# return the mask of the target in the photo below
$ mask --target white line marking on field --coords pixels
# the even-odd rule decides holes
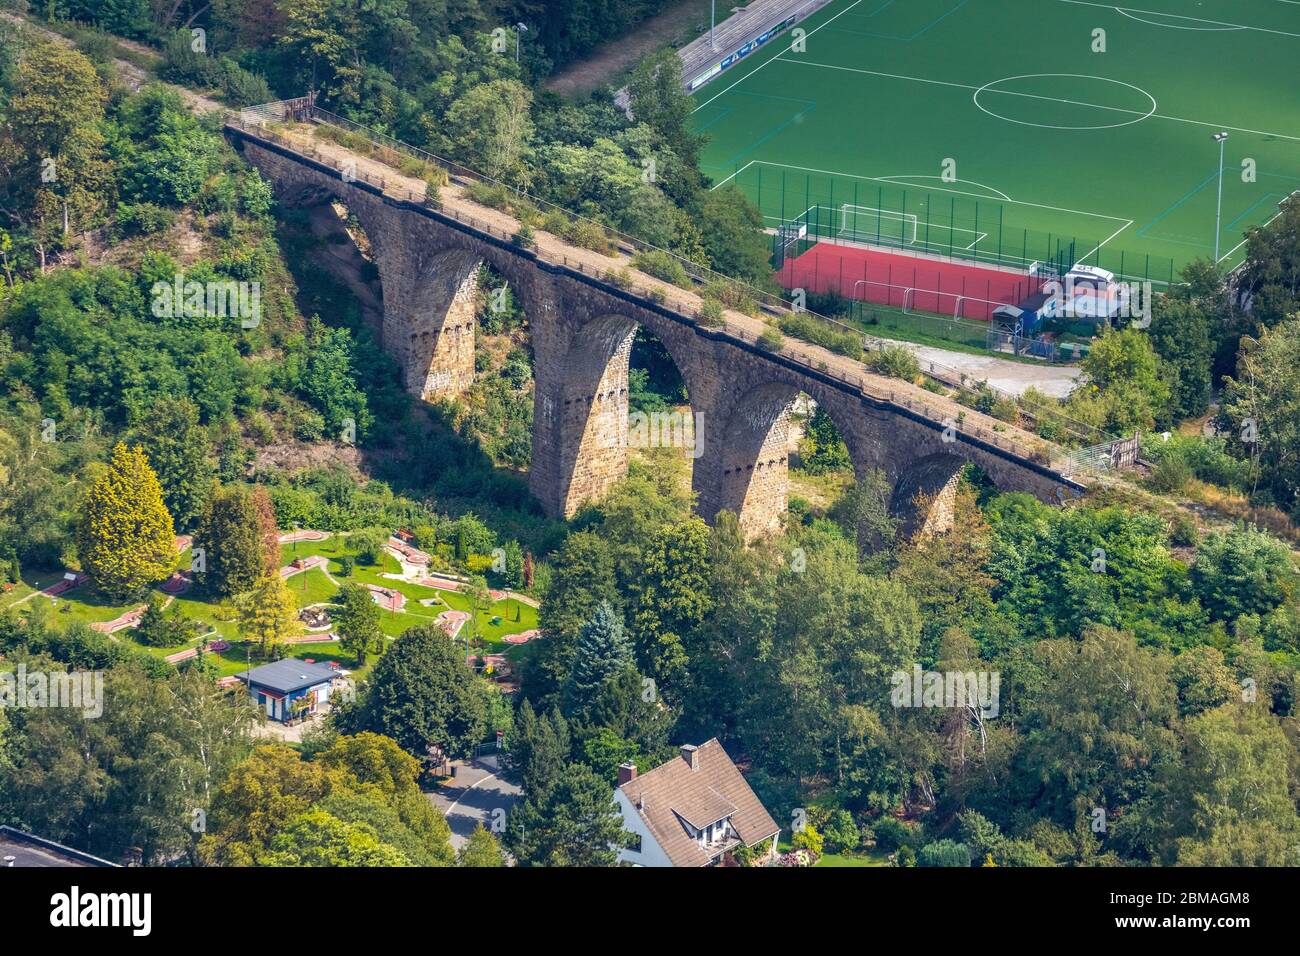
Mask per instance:
[[[1162,28],[1175,29],[1193,32],[1238,32],[1249,28],[1238,25],[1212,26],[1201,27],[1195,26],[1185,26],[1150,20],[1135,15],[1131,12],[1121,7],[1113,7],[1115,11],[1128,19],[1149,25],[1154,25]],[[1162,16],[1170,16],[1167,14],[1158,14]]]
[[[1102,248],[1121,233],[1133,225],[1133,220],[1131,219],[1100,243],[1092,250],[1080,258],[1078,262],[1086,262],[1088,258],[1099,252]]]
[[[908,175],[877,177],[882,182],[894,182],[904,179],[938,179],[943,181],[943,177],[932,175]],[[1013,201],[1010,196],[994,188],[975,181],[959,179],[955,182],[968,183],[987,190],[1005,201]],[[913,183],[898,182],[897,185],[917,185]],[[928,189],[928,186],[916,186],[916,188]],[[1299,4],[1300,0],[1296,0]]]
[[[1177,117],[1156,113],[1147,114],[1145,111],[1065,99],[1015,91],[991,90],[992,93],[1056,102],[1136,115],[1216,129],[1278,138],[1300,143],[1300,137],[1274,132],[1231,126],[1224,124]],[[804,60],[788,60],[778,57],[783,62],[843,71],[975,91],[982,88],[973,85],[876,71]]]
[[[744,81],[775,60],[780,58],[780,54],[757,67],[741,78],[692,110],[692,114],[707,105],[739,84]],[[855,0],[852,4],[839,13],[805,34],[804,40],[810,37],[821,29],[851,10],[862,2],[862,0]]]
[[[1089,0],[1058,0],[1061,2],[1112,10],[1122,13],[1139,13],[1164,17],[1172,19],[1178,19],[1240,29],[1291,37],[1300,38],[1300,34],[1266,28],[1180,15],[1166,13],[1158,11],[1119,7],[1112,4],[1093,2]]]
[[[1240,242],[1217,260],[1220,263],[1227,259],[1235,252],[1249,241],[1249,236]],[[1285,210],[1280,209],[1277,213],[1268,219],[1260,228],[1265,228],[1282,215]],[[1300,3],[1300,0],[1282,0],[1282,2],[1293,2]]]
[[[894,186],[899,185],[881,178],[767,161],[753,160],[724,180],[715,185],[712,189],[718,188],[753,165],[758,164],[850,179],[884,182]],[[1108,220],[1131,225],[1133,221],[1122,217],[1012,199],[1007,201],[1012,204]],[[988,196],[964,191],[937,187],[932,191],[949,193],[987,201],[997,201]]]

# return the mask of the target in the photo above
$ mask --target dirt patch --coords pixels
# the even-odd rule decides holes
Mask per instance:
[[[329,442],[309,443],[297,441],[285,441],[260,447],[257,451],[254,466],[259,471],[274,469],[291,474],[307,468],[342,466],[356,479],[365,480],[366,476],[360,466],[360,453],[355,446]]]
[[[598,47],[585,59],[570,65],[547,81],[546,87],[565,96],[581,95],[621,79],[645,56],[665,46],[680,46],[709,28],[710,0],[680,0],[673,5],[636,27],[628,34]],[[719,20],[725,19],[737,3],[724,1],[718,4],[717,13]]]

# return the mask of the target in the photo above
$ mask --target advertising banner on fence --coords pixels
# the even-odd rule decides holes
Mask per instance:
[[[712,66],[687,84],[689,91],[693,92],[701,86],[794,24],[796,20],[796,16],[791,16],[782,22],[759,35],[722,59],[719,63]]]

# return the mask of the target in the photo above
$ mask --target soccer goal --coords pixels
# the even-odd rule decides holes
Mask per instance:
[[[914,214],[846,203],[840,206],[838,237],[852,241],[884,241],[906,245],[915,245],[918,235],[918,217]]]

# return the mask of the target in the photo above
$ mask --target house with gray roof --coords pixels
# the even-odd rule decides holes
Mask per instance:
[[[282,722],[313,716],[327,703],[334,681],[342,676],[336,666],[294,658],[285,658],[244,672],[236,676],[247,684],[250,696],[265,712],[268,718]]]

